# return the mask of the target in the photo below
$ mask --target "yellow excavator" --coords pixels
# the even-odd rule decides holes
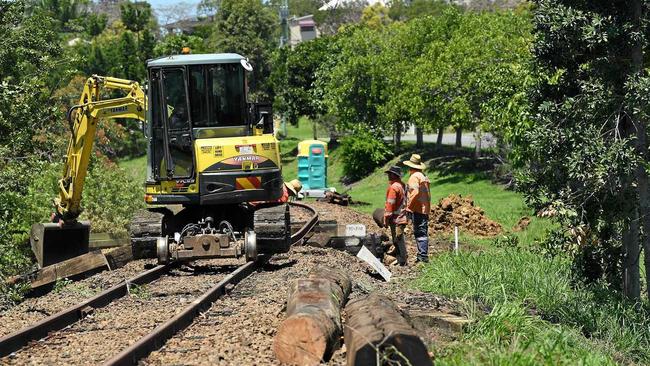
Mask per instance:
[[[40,266],[44,267],[88,252],[90,223],[77,220],[81,212],[81,200],[98,121],[102,118],[128,118],[140,120],[147,140],[147,174],[144,197],[149,209],[135,213],[130,229],[131,241],[135,253],[142,257],[157,257],[161,263],[177,260],[223,257],[244,257],[248,260],[255,260],[259,254],[269,254],[288,251],[290,243],[289,209],[286,204],[246,204],[253,201],[273,202],[282,196],[283,185],[278,142],[273,133],[272,111],[268,104],[250,103],[248,99],[247,74],[253,69],[245,57],[231,54],[184,54],[158,58],[147,62],[148,81],[146,91],[135,81],[93,75],[87,81],[78,104],[70,108],[68,115],[71,133],[62,177],[59,183],[52,222],[33,224],[30,238],[31,245]],[[125,96],[102,100],[102,91],[121,90]]]

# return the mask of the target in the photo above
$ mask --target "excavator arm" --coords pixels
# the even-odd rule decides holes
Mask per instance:
[[[97,125],[99,118],[130,118],[144,121],[146,112],[146,97],[144,92],[137,82],[123,79],[93,75],[86,82],[78,104],[69,109],[68,120],[71,130],[71,137],[69,143],[62,177],[59,182],[59,188],[58,196],[55,200],[56,217],[64,221],[75,221],[81,212],[81,201],[84,184],[96,134]],[[127,95],[119,98],[100,100],[100,93],[102,89],[109,90],[123,90]]]
[[[81,212],[81,202],[83,190],[96,133],[97,125],[100,118],[131,118],[145,121],[147,99],[143,90],[136,81],[93,75],[86,82],[78,104],[69,109],[67,116],[71,132],[63,173],[58,185],[58,196],[54,199],[55,211],[51,223],[37,223],[32,226],[30,240],[32,249],[40,266],[44,267],[88,252],[90,223],[86,222],[78,222],[77,219]],[[126,96],[116,98],[101,100],[101,90],[122,90]]]

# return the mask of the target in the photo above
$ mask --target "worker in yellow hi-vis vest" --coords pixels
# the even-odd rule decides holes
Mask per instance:
[[[410,175],[407,186],[408,194],[407,212],[409,213],[410,219],[413,225],[413,230],[417,246],[417,254],[416,261],[428,263],[428,224],[431,207],[430,181],[423,171],[427,166],[421,162],[421,156],[417,154],[412,154],[410,160],[402,162],[409,168]]]

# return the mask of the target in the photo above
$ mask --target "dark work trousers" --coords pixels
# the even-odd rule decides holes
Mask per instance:
[[[428,215],[423,214],[419,213],[413,213],[413,229],[418,251],[417,256],[418,260],[428,261]]]
[[[404,234],[405,224],[390,224],[391,233],[392,237],[392,242],[396,250],[396,254],[395,256],[397,260],[400,265],[405,265],[407,261],[407,255],[405,239]]]

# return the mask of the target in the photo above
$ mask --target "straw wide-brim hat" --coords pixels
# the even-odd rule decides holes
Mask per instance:
[[[295,195],[302,189],[302,185],[300,181],[297,179],[295,179],[289,182],[284,182],[285,186]]]
[[[418,154],[412,154],[409,160],[403,162],[403,164],[409,167],[419,170],[423,170],[427,167],[426,166],[421,160],[421,156]]]

